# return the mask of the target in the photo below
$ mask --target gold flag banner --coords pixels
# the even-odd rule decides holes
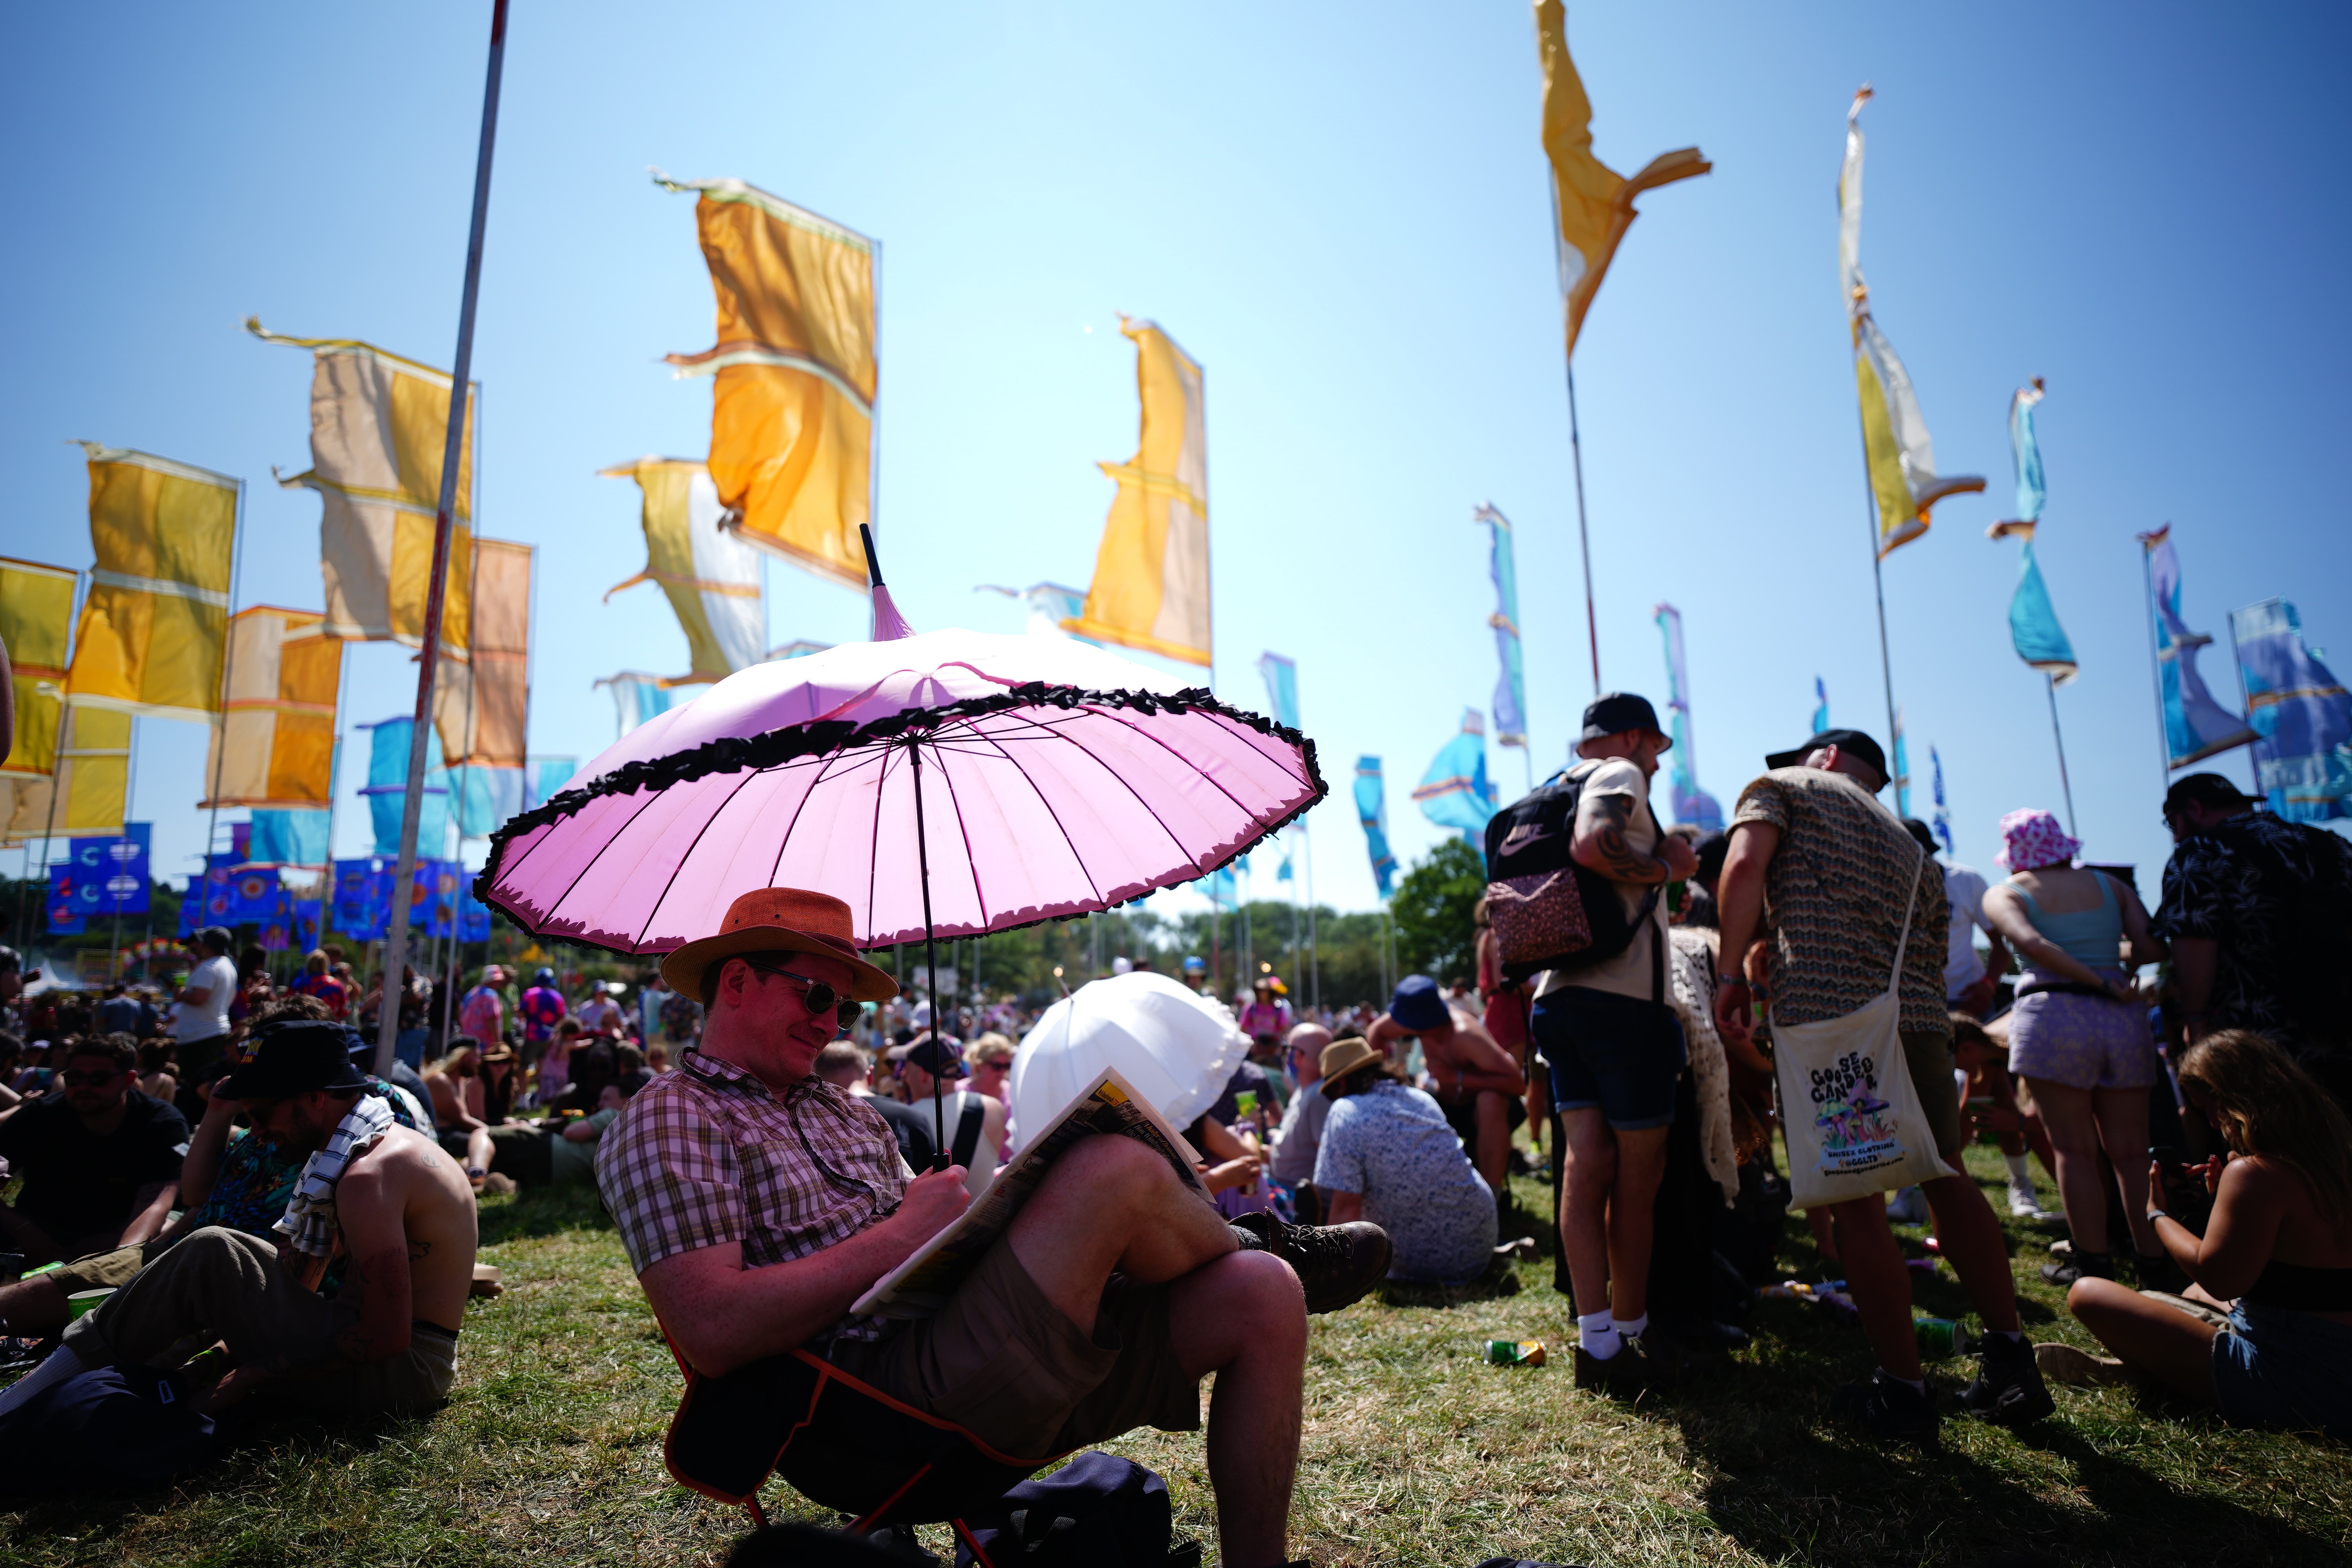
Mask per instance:
[[[1979,476],[1938,476],[1932,444],[1908,371],[1874,320],[1859,258],[1864,143],[1858,115],[1874,92],[1865,84],[1852,100],[1839,184],[1841,288],[1850,316],[1866,467],[1877,513],[1880,558],[1928,531],[1933,504],[1949,495],[1985,490],[1986,481]]]
[[[0,847],[18,847],[33,840],[65,835],[87,836],[121,833],[124,822],[133,717],[131,712],[69,702],[65,709],[52,777],[0,774]]]
[[[1097,465],[1118,484],[1100,543],[1095,574],[1079,616],[1060,625],[1076,636],[1146,649],[1180,661],[1208,667],[1213,658],[1203,380],[1201,367],[1154,322],[1122,318],[1120,331],[1137,343],[1141,434],[1136,457],[1128,463]]]
[[[6,648],[13,670],[16,729],[12,749],[0,766],[0,775],[48,775],[55,763],[78,574],[61,567],[0,556],[0,647]],[[0,832],[9,819],[5,803],[0,803]]]
[[[1635,217],[1633,199],[1643,191],[1710,172],[1712,166],[1694,146],[1659,154],[1628,181],[1601,163],[1592,152],[1591,106],[1567,47],[1562,0],[1538,0],[1535,6],[1539,58],[1544,78],[1540,138],[1552,169],[1560,285],[1566,304],[1568,353],[1572,354],[1582,323],[1612,257]]]
[[[645,570],[607,592],[604,598],[644,581],[656,582],[667,595],[689,642],[690,673],[696,679],[717,679],[761,661],[765,637],[759,557],[734,531],[723,526],[724,513],[705,464],[689,460],[650,457],[600,471],[600,477],[635,478],[643,494],[642,521],[649,558]]]
[[[231,620],[228,689],[224,716],[214,727],[204,780],[208,795],[198,807],[239,806],[276,809],[313,809],[330,806],[342,642],[324,634],[320,613],[257,605],[240,612]]]
[[[698,231],[717,301],[717,342],[705,353],[667,356],[679,375],[715,375],[709,472],[720,506],[740,515],[742,540],[848,585],[864,588],[866,579],[858,527],[868,521],[872,411],[877,387],[873,240],[736,179],[675,183],[656,174],[656,181],[671,191],[696,190]]]
[[[420,647],[426,609],[452,382],[448,374],[355,340],[295,338],[269,331],[250,317],[246,327],[262,341],[314,351],[310,470],[278,481],[287,488],[310,488],[321,495],[321,563],[326,596],[325,635],[345,640],[389,640]],[[445,650],[468,647],[471,466],[477,398],[469,395],[459,462],[442,630]]]
[[[155,456],[84,443],[90,479],[90,526],[96,559],[63,691],[77,705],[202,721],[219,710],[238,493],[237,479]]]
[[[475,544],[471,593],[476,610],[471,650],[443,662],[435,690],[435,719],[447,768],[464,765],[520,768],[525,761],[528,712],[528,664],[532,546],[508,541],[479,538]]]

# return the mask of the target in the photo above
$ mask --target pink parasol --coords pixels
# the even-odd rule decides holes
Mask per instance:
[[[876,573],[876,640],[738,671],[690,703],[648,721],[585,767],[568,789],[497,832],[477,893],[533,932],[629,953],[661,952],[714,931],[735,897],[763,886],[800,886],[845,899],[865,947],[896,946],[919,938],[971,936],[1106,909],[1214,870],[1325,795],[1312,742],[1297,732],[1219,701],[1208,691],[1074,640],[952,630],[914,635],[899,618]]]

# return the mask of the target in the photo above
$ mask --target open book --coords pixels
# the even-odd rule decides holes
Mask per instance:
[[[1115,1068],[1107,1068],[1053,1118],[1044,1132],[1029,1141],[955,1223],[940,1232],[862,1295],[851,1308],[852,1314],[916,1319],[937,1311],[989,1248],[1003,1236],[1060,1153],[1080,1139],[1101,1133],[1139,1139],[1166,1159],[1184,1182],[1208,1200],[1210,1196],[1196,1170],[1197,1153]]]

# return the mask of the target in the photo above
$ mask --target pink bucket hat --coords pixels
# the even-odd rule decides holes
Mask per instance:
[[[2023,808],[2007,814],[1999,823],[2005,847],[1995,858],[1998,864],[2014,872],[2069,864],[2081,852],[2081,842],[2066,834],[2052,813],[2037,808]]]

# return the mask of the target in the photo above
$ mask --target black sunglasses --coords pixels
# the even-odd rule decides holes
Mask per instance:
[[[830,984],[805,976],[785,969],[768,966],[745,959],[746,965],[758,973],[781,977],[799,982],[804,986],[803,1004],[812,1016],[830,1011],[835,1015],[837,1027],[846,1030],[855,1023],[862,1010],[860,1004],[838,993]]]
[[[84,1072],[69,1069],[59,1072],[58,1076],[61,1082],[68,1087],[100,1087],[114,1081],[117,1077],[121,1075],[111,1069],[96,1072]]]

